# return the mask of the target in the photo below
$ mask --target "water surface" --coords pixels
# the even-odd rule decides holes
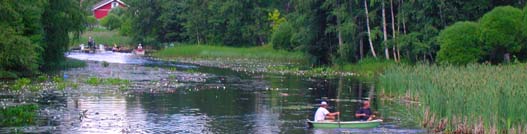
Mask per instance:
[[[263,73],[253,73],[173,62],[156,61],[130,54],[106,52],[97,54],[69,53],[68,57],[88,61],[88,66],[84,68],[65,70],[64,74],[69,75],[69,80],[81,83],[88,77],[118,78],[131,80],[131,85],[127,91],[120,91],[111,86],[103,86],[81,85],[78,90],[73,90],[65,94],[50,94],[52,102],[42,104],[40,114],[42,122],[35,127],[26,127],[21,129],[27,132],[76,133],[260,133],[264,134],[273,133],[421,133],[426,132],[398,120],[399,116],[390,112],[382,113],[385,121],[380,127],[371,129],[311,129],[306,127],[305,119],[312,119],[314,112],[321,100],[329,101],[331,111],[338,111],[342,113],[341,120],[354,120],[353,113],[359,106],[359,101],[373,96],[373,109],[381,111],[393,111],[398,108],[380,104],[374,96],[374,83],[350,77],[322,78]],[[111,63],[109,67],[102,67],[101,60]],[[9,128],[2,130],[13,130]]]

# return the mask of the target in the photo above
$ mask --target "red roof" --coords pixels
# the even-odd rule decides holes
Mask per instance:
[[[104,6],[105,5],[110,4],[112,2],[118,2],[123,5],[127,5],[125,3],[120,0],[103,0],[99,2],[93,6],[92,11],[96,10]]]

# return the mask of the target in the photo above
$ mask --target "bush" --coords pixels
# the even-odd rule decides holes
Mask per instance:
[[[120,17],[114,14],[110,13],[110,14],[106,16],[106,17],[101,20],[101,25],[109,29],[110,30],[112,30],[120,28],[122,22]]]
[[[0,76],[5,77],[18,77],[15,74],[19,76],[22,75],[30,75],[38,71],[37,69],[38,65],[38,61],[37,52],[38,46],[32,43],[28,37],[24,37],[13,28],[6,26],[0,25],[0,42]]]
[[[292,51],[294,48],[291,42],[291,40],[293,33],[294,30],[291,24],[287,22],[283,23],[272,33],[271,41],[273,45],[273,48],[278,49],[284,49],[290,51]]]
[[[123,16],[122,18],[122,22],[121,26],[119,30],[119,34],[125,36],[129,36],[131,34],[132,30],[132,21],[131,19],[126,17],[127,16]]]
[[[479,24],[472,22],[458,22],[453,25],[448,27],[440,32],[438,40],[440,44],[441,49],[439,51],[437,55],[437,61],[440,63],[447,63],[460,65],[469,63],[478,62],[479,58],[483,53],[480,43],[478,35],[479,35]]]
[[[94,29],[93,28],[97,25],[97,19],[93,16],[87,16],[86,20],[86,24],[90,31]]]
[[[525,27],[522,21],[523,15],[521,10],[510,6],[506,6],[502,7],[497,7],[483,16],[480,21],[481,27],[481,34],[480,38],[485,44],[486,48],[490,53],[490,59],[493,61],[502,61],[502,55],[510,53],[515,53],[520,51],[524,42],[524,33]]]

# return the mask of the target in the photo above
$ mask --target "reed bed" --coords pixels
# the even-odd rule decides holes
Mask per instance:
[[[526,133],[527,117],[527,102],[523,100],[527,97],[527,68],[525,64],[507,65],[499,65],[473,64],[460,67],[460,66],[419,65],[411,66],[407,65],[393,66],[386,69],[384,74],[379,77],[379,84],[382,96],[389,97],[394,97],[406,101],[418,102],[420,105],[413,107],[416,115],[419,119],[422,126],[436,132],[467,133]]]

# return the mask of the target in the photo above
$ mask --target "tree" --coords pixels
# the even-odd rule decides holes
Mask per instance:
[[[18,33],[11,27],[4,25],[0,25],[0,38],[0,55],[0,75],[3,71],[10,72],[14,72],[14,78],[18,75],[29,75],[36,71],[38,66],[38,54],[36,53],[38,46],[32,43],[28,37],[23,36],[19,33]],[[0,78],[7,77],[1,75]]]
[[[390,58],[390,54],[388,50],[388,44],[387,46],[388,41],[386,23],[385,6],[385,2],[386,1],[382,0],[381,4],[382,6],[382,17],[383,33],[384,40],[383,41],[384,46],[385,54],[386,59],[389,60]]]
[[[299,46],[294,46],[293,42],[292,44],[291,41],[292,35],[293,35],[295,30],[289,22],[286,22],[282,23],[273,31],[271,41],[274,49],[283,49],[289,51],[297,50],[295,49]]]
[[[441,49],[439,51],[437,55],[437,61],[440,63],[448,63],[452,64],[461,65],[478,62],[484,54],[482,47],[482,43],[479,39],[480,31],[480,27],[478,23],[470,22],[458,22],[446,28],[440,32],[438,41],[439,41]]]
[[[109,14],[101,20],[101,25],[105,27],[109,30],[119,29],[122,23],[121,19],[122,18],[113,13],[111,13]]]
[[[510,53],[515,53],[520,51],[523,43],[525,43],[524,33],[525,25],[522,20],[523,15],[521,10],[510,6],[505,6],[503,7],[497,7],[483,16],[480,21],[481,25],[481,34],[480,38],[486,45],[486,50],[489,51],[490,60],[493,62],[508,62],[510,59]]]
[[[40,45],[42,41],[42,34],[41,15],[43,12],[43,7],[48,2],[44,0],[26,1],[4,0],[6,1],[0,1],[0,12],[3,12],[0,16],[0,78],[24,76],[31,75],[38,72],[38,65],[41,64],[40,54],[41,50]]]
[[[285,22],[286,22],[286,21],[285,17],[281,16],[281,15],[278,9],[274,9],[272,12],[268,13],[268,19],[271,23],[271,32],[272,32],[276,31],[281,24]]]
[[[372,55],[376,58],[375,48],[374,47],[372,41],[372,33],[370,29],[371,29],[370,26],[369,18],[368,5],[366,0],[362,0],[364,1],[364,7],[366,19],[367,31],[368,35],[368,39],[370,47],[370,49],[372,53]]]
[[[86,19],[86,24],[89,29],[89,30],[93,30],[93,29],[97,24],[97,19],[93,16],[88,16]]]
[[[64,52],[66,52],[69,44],[70,39],[69,35],[72,31],[76,37],[79,37],[80,32],[84,29],[85,17],[84,11],[80,7],[79,1],[73,0],[48,0],[48,4],[43,7],[44,11],[42,14],[42,18],[41,22],[43,27],[44,35],[44,42],[42,45],[43,50],[44,50],[42,54],[44,63],[43,66],[44,69],[49,69],[54,68],[58,66],[60,62],[65,61]]]

